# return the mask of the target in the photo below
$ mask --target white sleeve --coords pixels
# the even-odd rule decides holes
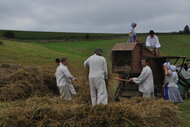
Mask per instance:
[[[106,79],[108,79],[108,74],[107,63],[105,59],[105,57],[103,63],[103,67],[105,78]]]
[[[151,45],[149,41],[149,35],[146,39],[146,45],[147,47],[151,47]]]
[[[72,74],[70,72],[67,67],[64,67],[63,72],[66,78],[69,79],[73,79],[74,78]]]
[[[139,77],[135,78],[132,78],[132,79],[136,84],[140,84],[140,83],[144,82],[149,74],[147,69],[145,68],[144,67]]]
[[[84,63],[84,67],[87,68],[88,68],[89,64],[89,57]]]
[[[157,36],[155,37],[156,39],[156,48],[160,48],[161,46],[159,42],[159,40]]]
[[[178,83],[179,78],[177,73],[175,71],[175,83]]]

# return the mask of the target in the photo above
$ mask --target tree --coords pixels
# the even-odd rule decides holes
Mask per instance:
[[[186,34],[190,34],[190,30],[188,25],[187,24],[184,28],[183,33]]]
[[[3,35],[3,37],[10,38],[14,38],[15,36],[14,32],[12,31],[5,31]]]
[[[183,31],[181,30],[177,33],[182,34],[183,34]]]
[[[91,36],[87,33],[85,36],[85,40],[86,38],[88,40],[90,37]]]

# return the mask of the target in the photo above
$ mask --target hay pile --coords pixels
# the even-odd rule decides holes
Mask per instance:
[[[0,110],[0,126],[17,127],[24,127],[28,126],[33,127],[39,126],[40,127],[64,126],[71,127],[158,127],[180,127],[181,123],[181,119],[179,115],[179,111],[177,107],[171,103],[163,100],[158,100],[139,98],[133,98],[121,103],[110,103],[107,105],[98,105],[93,107],[90,102],[89,87],[85,76],[78,78],[77,87],[77,94],[72,101],[66,101],[59,98],[58,91],[57,87],[55,83],[54,72],[45,71],[40,68],[36,67],[25,67],[16,65],[2,64],[0,66],[0,101],[6,102],[7,106]]]
[[[12,101],[20,99],[25,99],[34,96],[42,97],[43,96],[52,96],[58,94],[58,91],[53,74],[52,74],[48,72],[41,71],[41,69],[36,67],[22,67],[17,65],[1,64],[0,67],[1,76],[0,81],[0,101]]]
[[[50,97],[55,96],[59,96],[59,92],[56,83],[54,74],[54,70],[43,70],[42,68],[36,67],[29,67],[16,65],[4,64],[0,64],[0,101],[13,101],[23,99],[21,100],[31,97],[35,96],[39,97],[48,96]],[[88,81],[83,77],[82,77],[78,79],[77,85],[75,85],[77,93],[77,98],[75,98],[75,102],[82,104],[90,104],[90,97]]]
[[[49,98],[45,97],[43,98],[31,98],[24,101],[18,101],[13,103],[9,103],[7,108],[4,109],[0,115],[0,126],[4,126],[25,127],[25,126],[36,127],[36,126],[41,127],[63,126],[72,127],[178,127],[181,125],[181,121],[177,107],[171,103],[163,100],[157,100],[138,98],[133,98],[127,101],[127,103],[111,103],[106,106],[104,105],[98,105],[93,107],[89,105],[81,104],[77,104],[71,101],[64,101],[58,98]]]

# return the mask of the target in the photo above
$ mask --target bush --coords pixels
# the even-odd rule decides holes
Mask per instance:
[[[14,32],[12,31],[5,31],[3,35],[3,37],[10,38],[14,38],[15,36]]]
[[[89,40],[88,39],[91,37],[89,36],[91,35],[87,34],[85,35],[85,39]]]

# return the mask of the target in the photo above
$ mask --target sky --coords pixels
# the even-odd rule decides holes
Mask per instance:
[[[153,30],[156,32],[172,32],[182,30],[186,25],[190,25],[190,0],[0,0],[0,29],[9,30],[41,31],[62,32],[74,32],[97,33],[128,33],[130,24],[133,22],[137,22],[136,33],[149,32],[149,30]]]

